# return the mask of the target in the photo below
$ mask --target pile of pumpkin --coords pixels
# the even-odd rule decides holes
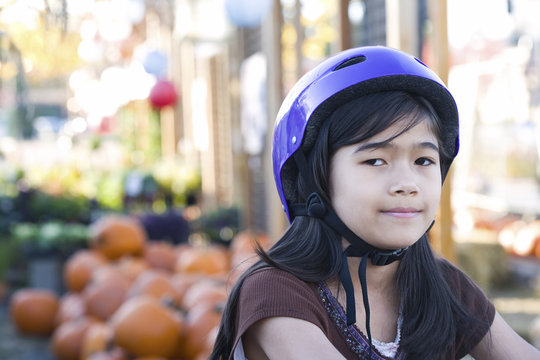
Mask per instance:
[[[25,288],[17,290],[10,299],[10,315],[15,328],[23,335],[50,336],[51,350],[58,360],[94,360],[207,359],[213,345],[228,292],[242,271],[255,260],[255,241],[268,246],[268,238],[245,230],[234,237],[229,248],[216,245],[195,246],[187,244],[175,245],[148,239],[144,230],[137,220],[127,216],[109,215],[92,224],[88,248],[77,251],[66,261],[63,271],[66,293],[59,295],[45,289]]]
[[[540,259],[540,220],[538,219],[527,221],[517,216],[509,214],[489,219],[481,218],[475,220],[474,225],[476,229],[487,230],[495,235],[500,245],[504,248],[506,252],[512,255],[522,257],[535,257]]]

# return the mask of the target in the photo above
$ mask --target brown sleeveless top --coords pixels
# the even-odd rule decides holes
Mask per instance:
[[[256,271],[246,278],[241,288],[236,322],[237,328],[235,347],[241,337],[249,327],[259,320],[270,317],[291,317],[311,322],[320,328],[329,340],[346,359],[368,359],[368,341],[366,337],[355,325],[347,326],[344,309],[333,296],[324,283],[313,283],[305,282],[286,272],[275,268],[268,267]],[[472,282],[465,274],[447,261],[441,258],[443,273],[458,299],[462,301],[471,315],[487,319],[492,323],[495,313],[495,308],[479,287]],[[458,336],[455,343],[458,359],[469,353],[487,333],[487,329],[478,329],[473,335],[466,338]],[[374,346],[371,359],[382,360],[391,359],[380,354]],[[405,355],[399,349],[394,359],[404,359]]]

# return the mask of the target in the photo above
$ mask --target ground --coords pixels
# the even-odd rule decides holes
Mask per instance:
[[[49,344],[49,340],[45,338],[22,336],[17,333],[13,326],[9,317],[6,303],[0,305],[0,359],[5,360],[53,360],[54,357],[50,351]]]

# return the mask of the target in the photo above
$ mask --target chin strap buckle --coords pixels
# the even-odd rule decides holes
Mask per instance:
[[[308,216],[309,216],[317,218],[323,218],[326,212],[326,207],[323,201],[320,196],[317,192],[312,192],[307,199],[307,212]]]
[[[372,264],[374,265],[381,266],[387,265],[403,257],[409,247],[404,247],[406,248],[402,248],[392,251],[383,251],[377,250],[373,251],[370,255]]]

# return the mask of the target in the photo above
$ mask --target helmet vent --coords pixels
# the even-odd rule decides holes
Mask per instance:
[[[361,55],[361,56],[354,57],[346,60],[335,67],[334,70],[335,71],[349,66],[363,62],[368,59],[366,57],[366,56]]]
[[[415,57],[414,59],[419,63],[424,66],[427,67],[427,65],[425,65],[422,61]]]

